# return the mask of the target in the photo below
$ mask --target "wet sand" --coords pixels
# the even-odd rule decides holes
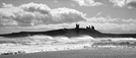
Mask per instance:
[[[126,48],[122,49],[116,48],[118,49],[114,48],[90,48],[86,49],[74,50],[61,51],[58,51],[46,52],[32,53],[28,54],[24,54],[10,55],[1,55],[0,58],[136,58],[136,48]]]

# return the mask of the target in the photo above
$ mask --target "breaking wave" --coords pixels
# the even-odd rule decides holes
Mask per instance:
[[[136,43],[136,39],[134,38],[94,38],[90,36],[84,35],[85,36],[73,37],[68,38],[70,37],[60,36],[53,37],[51,36],[40,35],[36,35],[34,36],[25,37],[19,38],[2,38],[1,36],[0,41],[0,52],[1,50],[0,54],[2,55],[5,54],[3,55],[11,54],[26,53],[42,52],[49,51],[54,51],[65,50],[78,49],[82,49],[87,47],[100,46],[104,46],[104,45],[108,46],[111,45],[109,46],[113,45],[111,46],[126,45],[124,46],[129,45],[134,45],[135,47]]]
[[[23,38],[0,38],[1,40],[0,39],[0,44],[8,43],[17,44],[29,44],[27,45],[31,44],[29,45],[38,44],[58,44],[56,43],[60,44],[63,43],[61,44],[75,43],[83,41],[84,42],[89,42],[93,40],[94,40],[94,38],[89,36],[84,36],[76,37],[72,37],[70,38],[62,36],[55,37],[40,35],[34,35],[36,36],[31,36]]]

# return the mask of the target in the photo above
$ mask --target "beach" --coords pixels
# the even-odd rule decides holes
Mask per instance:
[[[131,48],[119,49],[112,48],[108,49],[102,48],[95,48],[91,49],[93,48],[89,48],[87,49],[82,49],[76,50],[72,50],[58,51],[43,52],[36,53],[24,54],[10,55],[8,55],[0,56],[0,58],[136,58],[136,52],[135,48]]]

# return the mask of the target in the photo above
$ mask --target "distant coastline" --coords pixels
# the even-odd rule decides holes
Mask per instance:
[[[126,38],[136,38],[136,34],[114,34],[106,33],[102,33],[97,30],[96,31],[94,26],[89,27],[91,26],[86,26],[86,28],[80,28],[79,23],[78,25],[77,23],[75,28],[67,29],[68,28],[54,30],[46,31],[32,32],[25,31],[16,33],[2,34],[0,34],[1,37],[10,37],[8,38],[13,37],[24,37],[36,35],[41,35],[56,36],[61,36],[72,37],[76,37],[84,35],[88,35],[95,38],[100,37],[115,37],[113,38],[117,37],[121,37],[122,38],[123,37],[124,38],[128,37]]]

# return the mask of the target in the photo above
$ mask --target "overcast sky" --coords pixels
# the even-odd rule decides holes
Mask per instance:
[[[96,29],[103,32],[120,33],[136,33],[136,0],[0,0],[0,33],[10,32],[14,31],[27,30],[45,30],[61,28],[70,28],[75,27],[75,24],[78,23],[82,26],[80,27],[84,27],[88,25],[94,25]]]

